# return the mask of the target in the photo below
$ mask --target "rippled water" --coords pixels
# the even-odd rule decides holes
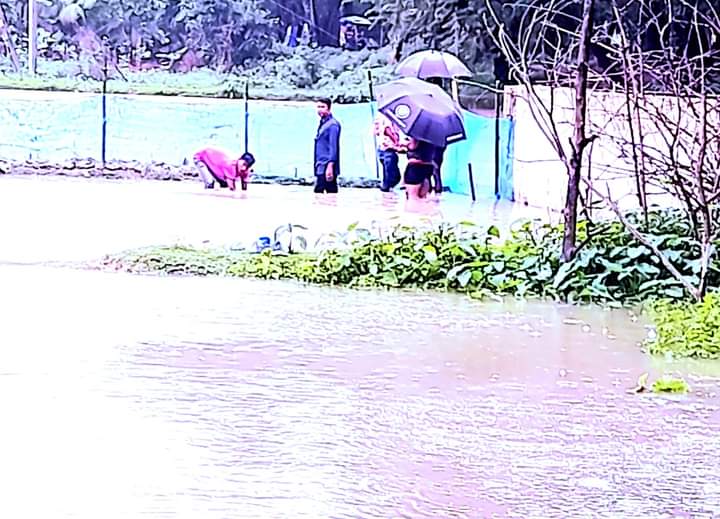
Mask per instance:
[[[626,314],[537,304],[482,304],[451,296],[364,292],[240,280],[143,277],[53,269],[0,267],[0,417],[0,517],[93,518],[138,517],[256,518],[712,517],[720,515],[720,403],[717,364],[670,365],[643,357],[637,345],[645,331]],[[678,369],[692,383],[693,395],[673,398],[627,394],[640,373],[648,369],[653,375]]]

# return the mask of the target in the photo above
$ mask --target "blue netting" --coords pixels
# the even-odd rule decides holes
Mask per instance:
[[[190,157],[200,146],[213,145],[240,152],[244,142],[244,101],[169,97],[112,95],[107,97],[107,159],[158,161],[179,164]],[[100,158],[102,122],[100,95],[5,91],[0,93],[0,156],[12,160],[36,159],[58,161],[73,158]],[[256,173],[306,177],[312,175],[312,147],[318,122],[313,103],[251,101],[249,105],[249,147],[258,159]],[[470,194],[467,163],[472,163],[477,197],[494,197],[494,119],[465,113],[468,140],[449,147],[443,169],[445,184],[455,193]],[[341,150],[342,175],[348,178],[378,178],[378,172],[372,124],[375,113],[375,104],[337,105],[333,111],[342,125]],[[512,199],[512,160],[513,128],[510,120],[501,120],[500,196]]]
[[[472,170],[476,196],[480,198],[495,198],[495,119],[481,116],[465,112],[464,117],[467,136],[467,140],[454,144],[447,149],[443,169],[443,182],[453,192],[467,195],[471,194],[469,171],[468,164],[472,164]],[[499,171],[498,196],[509,200],[513,200],[512,165],[513,135],[513,122],[508,119],[500,119]]]

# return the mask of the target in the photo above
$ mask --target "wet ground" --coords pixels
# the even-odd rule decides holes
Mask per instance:
[[[0,317],[0,517],[17,518],[447,518],[556,518],[720,517],[720,363],[654,361],[639,350],[645,327],[628,313],[533,303],[480,303],[452,295],[355,291],[236,279],[151,277],[16,264],[83,260],[116,250],[177,240],[225,242],[258,232],[292,215],[327,230],[362,218],[387,219],[402,213],[402,202],[371,192],[344,192],[335,200],[317,201],[306,191],[270,187],[250,191],[246,200],[229,200],[186,184],[89,182],[61,180],[0,178]],[[509,222],[522,211],[446,198],[437,208],[445,219]],[[678,398],[628,393],[645,370],[654,378],[666,372],[687,378],[693,393]]]
[[[308,187],[251,185],[247,192],[230,193],[226,190],[206,191],[196,182],[126,181],[108,181],[54,177],[0,177],[0,244],[0,262],[30,263],[52,261],[82,261],[96,258],[105,254],[143,246],[210,243],[219,245],[248,244],[263,235],[271,235],[278,226],[292,223],[309,227],[308,236],[313,243],[323,233],[345,229],[356,221],[368,226],[374,221],[393,226],[397,222],[416,224],[424,220],[456,222],[469,219],[483,226],[494,223],[504,228],[519,219],[547,218],[547,213],[509,203],[485,200],[474,203],[466,196],[444,194],[441,201],[407,207],[403,192],[385,195],[374,189],[345,189],[336,196],[315,197]]]

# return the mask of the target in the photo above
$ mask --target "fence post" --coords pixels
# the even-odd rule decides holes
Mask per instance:
[[[494,167],[495,187],[495,194],[496,198],[500,198],[500,123],[501,111],[502,95],[499,89],[501,84],[500,81],[496,80],[495,87],[495,149],[494,153],[495,161]]]
[[[35,75],[37,68],[37,27],[38,21],[37,4],[37,0],[29,0],[28,5],[28,66],[30,74]]]
[[[476,195],[474,183],[473,171],[472,164],[468,162],[468,173],[471,192],[471,196],[474,203],[476,200]]]
[[[244,152],[248,153],[249,143],[249,81],[246,81],[245,85],[244,96],[244,111],[245,109],[244,118]]]
[[[102,91],[101,104],[102,118],[101,141],[101,160],[103,169],[105,168],[106,162],[107,138],[107,91],[108,69],[108,60],[107,53],[108,55],[107,42],[108,38],[105,34],[102,38],[103,48],[103,72]]]
[[[374,87],[373,83],[372,70],[368,69],[367,72],[368,85],[370,101],[371,115],[372,119],[371,124],[375,125],[374,124],[376,115],[373,103],[374,103]],[[373,130],[373,143],[374,147],[373,152],[376,174],[376,179],[380,179],[380,168],[377,149],[378,150],[377,138]]]

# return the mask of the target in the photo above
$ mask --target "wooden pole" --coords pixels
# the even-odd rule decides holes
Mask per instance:
[[[451,80],[451,88],[452,96],[454,101],[459,104],[459,87],[457,79],[453,78]]]
[[[470,187],[471,191],[471,196],[474,203],[476,200],[476,195],[474,183],[473,171],[472,164],[468,162],[468,171]]]
[[[28,68],[31,75],[35,75],[37,68],[37,25],[38,21],[37,12],[37,4],[36,0],[29,0],[28,5]]]

